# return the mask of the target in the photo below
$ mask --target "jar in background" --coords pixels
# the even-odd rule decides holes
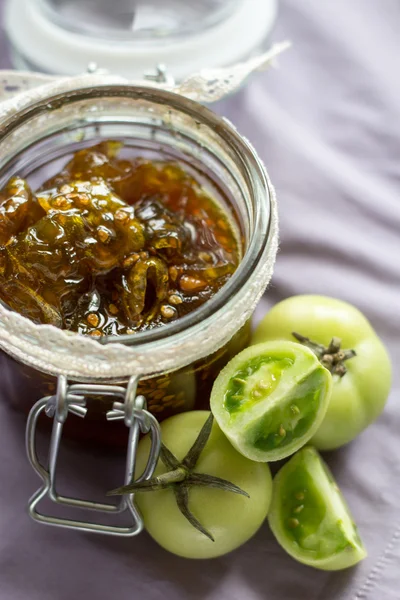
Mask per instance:
[[[95,66],[130,79],[141,80],[146,73],[155,71],[158,64],[162,63],[166,65],[168,75],[178,81],[204,68],[218,68],[232,65],[261,50],[275,20],[278,0],[48,0],[6,0],[5,11],[5,30],[10,43],[12,62],[17,69],[64,75],[77,75]]]
[[[104,37],[113,40],[142,40],[150,43],[156,40],[160,42],[168,42],[171,38],[184,35],[192,35],[216,25],[227,19],[237,10],[241,0],[198,0],[194,1],[180,0],[115,0],[111,2],[107,0],[33,0],[48,16],[51,21],[60,25],[63,29],[78,32],[85,36]]]

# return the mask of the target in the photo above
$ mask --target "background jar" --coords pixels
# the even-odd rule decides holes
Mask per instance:
[[[73,90],[69,81],[47,86],[40,100],[17,110],[11,109],[3,123],[0,144],[0,183],[1,187],[15,173],[27,179],[34,189],[48,177],[58,171],[72,153],[104,139],[118,139],[124,142],[127,151],[143,156],[178,160],[192,169],[237,225],[243,248],[243,258],[236,272],[220,292],[200,308],[164,328],[127,336],[103,338],[100,342],[44,325],[38,325],[10,312],[3,305],[0,309],[0,346],[3,350],[0,361],[3,383],[0,392],[2,399],[28,411],[37,399],[54,393],[58,375],[66,376],[70,382],[126,383],[133,374],[140,377],[139,390],[146,398],[149,409],[160,420],[177,412],[207,407],[211,386],[220,369],[248,343],[250,317],[271,276],[277,243],[275,198],[265,170],[251,146],[237,132],[232,125],[197,103],[170,92],[148,87],[112,84]],[[107,423],[104,418],[112,400],[104,398],[92,398],[87,417],[83,422],[72,415],[65,426],[76,437],[99,440],[104,444],[125,444],[125,429],[117,423]]]
[[[274,22],[277,10],[277,0],[5,0],[4,26],[9,41],[11,58],[15,68],[52,74],[75,75],[86,71],[89,65],[95,64],[100,68],[131,79],[141,79],[147,71],[153,72],[158,63],[165,63],[170,76],[180,80],[203,68],[215,68],[232,65],[262,50]]]

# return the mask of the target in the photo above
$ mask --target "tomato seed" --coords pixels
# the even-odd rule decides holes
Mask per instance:
[[[139,258],[139,254],[135,253],[126,258],[123,262],[122,265],[124,268],[128,268],[135,264]]]
[[[175,316],[176,312],[176,311],[173,307],[166,305],[162,305],[160,311],[163,317],[167,319],[173,318]]]
[[[288,526],[293,529],[299,526],[299,523],[298,519],[294,518],[290,518],[288,521]]]
[[[180,279],[179,285],[182,290],[186,292],[193,292],[198,291],[205,288],[208,284],[202,279],[198,278],[188,275],[183,275]]]
[[[96,327],[99,325],[100,321],[100,320],[97,314],[95,313],[90,313],[87,317],[87,321],[92,327]]]
[[[178,305],[183,303],[183,302],[182,298],[178,295],[176,294],[172,294],[169,298],[169,302],[174,305]]]
[[[115,212],[114,219],[121,222],[126,221],[129,217],[129,216],[125,210],[121,209],[120,209]]]
[[[109,240],[110,236],[110,232],[105,228],[101,226],[97,228],[97,234],[98,238],[102,243],[106,243]]]
[[[268,382],[264,380],[261,380],[258,385],[259,388],[263,390],[268,390],[271,386],[272,385]]]
[[[111,303],[108,308],[109,312],[113,315],[114,315],[118,314],[119,310],[117,306],[115,304]]]

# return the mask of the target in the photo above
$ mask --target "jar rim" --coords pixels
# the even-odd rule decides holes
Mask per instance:
[[[169,346],[174,346],[182,335],[197,335],[199,326],[205,329],[210,322],[216,323],[216,317],[232,303],[243,288],[258,273],[261,277],[251,302],[254,306],[269,281],[271,265],[263,275],[263,261],[270,250],[273,264],[276,251],[276,212],[274,191],[264,165],[251,145],[226,118],[219,116],[203,105],[173,92],[149,86],[118,83],[108,83],[87,87],[78,87],[45,96],[39,100],[22,108],[6,119],[2,126],[2,139],[5,139],[27,121],[52,109],[62,108],[65,104],[99,98],[127,98],[131,100],[139,99],[165,105],[194,118],[217,133],[221,140],[228,145],[239,162],[255,206],[253,232],[243,257],[236,271],[216,295],[194,311],[166,326],[143,332],[121,336],[112,336],[90,341],[106,350],[112,346],[124,346],[136,352],[138,348],[146,348],[146,352],[150,352],[157,343],[168,341]],[[46,325],[36,325],[29,321],[31,325],[44,331],[53,326]],[[75,332],[63,332],[80,340],[85,337]],[[55,88],[54,84],[45,88]],[[0,162],[0,170],[5,166]]]

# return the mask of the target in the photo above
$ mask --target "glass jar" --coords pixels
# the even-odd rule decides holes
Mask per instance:
[[[166,65],[168,76],[180,81],[202,69],[230,66],[247,58],[262,48],[275,20],[277,9],[277,0],[134,0],[5,0],[4,27],[10,43],[11,57],[15,68],[52,74],[76,75],[96,66],[129,79],[141,80],[146,72],[153,72],[160,63]]]
[[[105,36],[109,39],[140,39],[147,42],[153,42],[157,38],[161,42],[170,41],[170,37],[195,34],[219,23],[230,16],[236,10],[238,5],[243,0],[198,0],[191,2],[184,0],[115,0],[111,2],[107,0],[29,0],[36,2],[41,9],[46,11],[52,21],[59,24],[62,28],[78,32],[84,35]]]
[[[113,84],[70,90],[71,83],[60,82],[46,87],[41,99],[32,104],[11,109],[3,120],[0,144],[0,187],[15,173],[27,179],[34,189],[44,180],[59,170],[71,153],[107,138],[124,141],[126,151],[144,156],[178,160],[193,170],[238,226],[243,248],[243,258],[235,274],[213,298],[203,306],[168,326],[137,334],[95,340],[46,325],[37,325],[0,305],[0,367],[2,375],[1,399],[28,412],[39,397],[55,395],[57,383],[62,378],[70,384],[78,383],[126,386],[131,377],[139,379],[138,392],[146,398],[149,411],[160,420],[177,412],[207,407],[213,381],[223,366],[248,343],[251,315],[270,278],[277,247],[277,225],[275,196],[264,167],[253,149],[228,121],[195,102],[173,93],[149,87]],[[65,426],[73,436],[111,446],[125,445],[127,432],[122,424],[106,422],[106,416],[113,407],[113,398],[102,394],[89,398],[87,418],[81,420],[71,414]]]

